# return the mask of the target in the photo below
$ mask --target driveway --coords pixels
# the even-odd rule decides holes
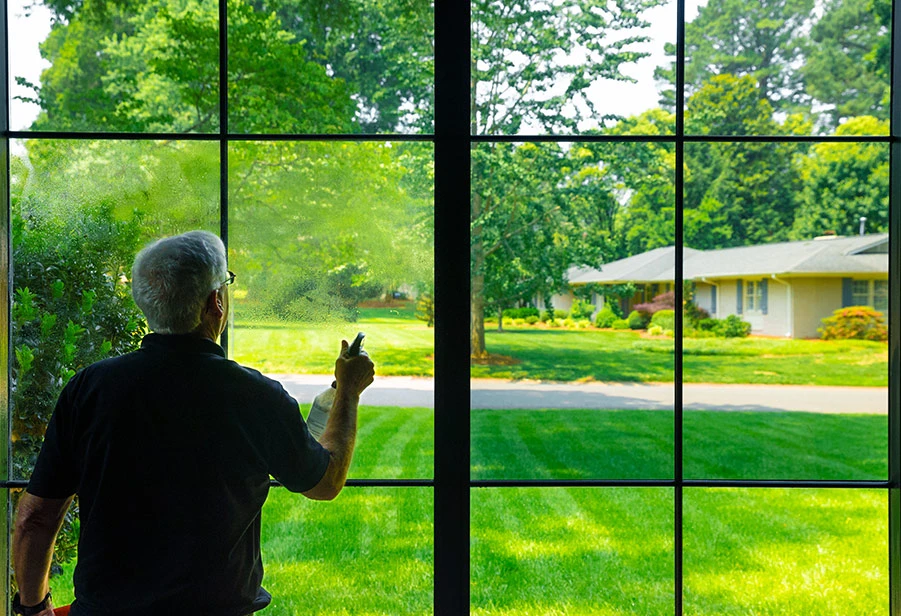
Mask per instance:
[[[621,383],[559,383],[503,380],[497,379],[472,379],[471,384],[471,401],[473,409],[523,408],[577,408],[673,410],[675,387],[671,384]],[[683,408],[688,410],[755,411],[795,411],[831,413],[887,414],[888,388],[799,386],[787,385],[742,385],[684,384],[683,389]],[[412,377],[378,377],[362,396],[362,403],[374,406],[434,407],[434,382],[432,378]],[[306,403],[330,383],[333,377],[322,375],[286,375],[272,374],[299,402]]]

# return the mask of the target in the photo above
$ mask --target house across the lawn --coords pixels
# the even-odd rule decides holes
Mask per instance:
[[[871,234],[851,237],[827,236],[810,240],[712,250],[683,249],[683,278],[693,283],[695,302],[717,319],[734,314],[751,323],[752,333],[793,338],[814,338],[823,318],[830,316],[838,308],[855,305],[866,305],[885,313],[888,307],[888,234]],[[675,277],[675,247],[663,247],[606,264],[598,268],[572,268],[569,279],[571,291],[553,297],[554,310],[569,310],[574,298],[572,289],[588,284],[611,285],[634,284],[637,290],[633,296],[619,299],[625,314],[637,304],[649,301],[655,296],[673,289]],[[593,293],[592,302],[599,310],[605,301],[602,293]]]

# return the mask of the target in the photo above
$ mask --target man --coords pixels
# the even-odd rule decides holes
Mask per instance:
[[[368,356],[349,357],[345,340],[335,367],[336,398],[320,445],[310,435],[295,402],[278,383],[228,360],[216,341],[226,326],[229,312],[228,288],[235,276],[227,271],[224,244],[212,233],[196,231],[156,241],[138,253],[132,271],[133,296],[153,332],[145,337],[140,350],[91,365],[74,376],[61,393],[32,476],[19,505],[13,540],[13,558],[19,591],[14,602],[17,613],[51,616],[48,576],[54,541],[73,495],[78,494],[80,505],[79,559],[74,573],[75,595],[71,616],[215,614],[225,616],[244,616],[265,607],[272,597],[261,587],[260,516],[272,475],[290,490],[317,500],[333,500],[343,487],[355,444],[357,406],[360,394],[373,381],[374,367]]]

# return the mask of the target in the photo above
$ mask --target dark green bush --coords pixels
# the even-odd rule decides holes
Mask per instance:
[[[127,221],[116,220],[111,207],[104,205],[68,212],[65,219],[42,215],[41,205],[27,200],[13,201],[12,240],[15,277],[11,321],[15,360],[12,367],[12,475],[17,478],[28,478],[39,453],[45,429],[62,388],[77,371],[96,361],[136,349],[145,330],[144,319],[132,300],[128,278],[133,257],[141,240],[137,217]],[[63,563],[74,556],[76,537],[73,527],[77,508],[71,508],[56,544],[55,560]]]
[[[664,330],[675,330],[675,311],[671,309],[664,309],[654,313],[649,324],[658,326]]]
[[[520,308],[509,308],[503,310],[503,317],[513,319],[525,319],[531,316],[539,317],[540,312],[537,308],[531,307],[522,307]]]
[[[611,309],[609,304],[605,304],[605,306],[599,311],[595,320],[595,326],[601,328],[610,328],[616,320],[621,318]]]
[[[629,328],[634,330],[641,329],[645,329],[649,323],[650,317],[645,313],[634,310],[629,315],[627,319]]]
[[[612,329],[618,329],[616,330],[625,329],[630,329],[629,321],[625,319],[616,319],[611,325]]]
[[[539,321],[539,317],[534,315],[532,315],[524,318],[525,323],[529,325],[533,325],[537,323]]]
[[[708,331],[715,332],[718,327],[720,323],[720,320],[715,318],[711,318],[707,317],[709,318],[704,318],[698,321],[697,329],[704,331]]]
[[[543,322],[553,321],[555,318],[555,312],[553,308],[548,308],[550,309],[545,310],[540,313],[540,321]]]

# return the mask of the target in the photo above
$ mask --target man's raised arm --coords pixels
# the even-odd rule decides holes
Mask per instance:
[[[335,376],[337,385],[335,399],[323,434],[319,441],[330,454],[329,465],[322,479],[310,490],[303,492],[304,496],[314,500],[333,500],[344,486],[354,450],[357,426],[357,411],[360,394],[374,381],[374,365],[366,353],[351,358],[347,353],[349,346],[347,340],[342,340],[341,354],[336,362]]]

